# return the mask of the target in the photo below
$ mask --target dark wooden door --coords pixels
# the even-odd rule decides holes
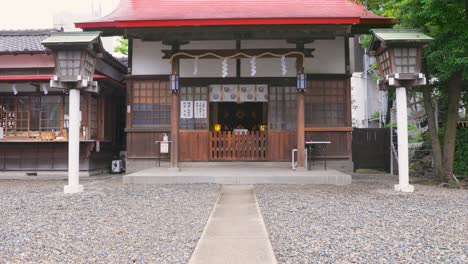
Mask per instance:
[[[390,129],[386,128],[363,128],[365,129],[354,128],[352,134],[352,157],[354,165],[354,172],[358,169],[380,169],[390,172]]]

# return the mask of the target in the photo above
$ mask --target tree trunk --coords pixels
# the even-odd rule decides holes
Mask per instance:
[[[453,167],[455,147],[457,123],[459,116],[458,112],[459,108],[461,93],[461,80],[463,75],[463,71],[461,70],[452,75],[449,81],[448,94],[448,99],[447,116],[445,128],[444,142],[443,151],[443,162],[446,180],[449,181],[453,181]]]
[[[445,181],[445,178],[442,157],[442,151],[438,135],[434,109],[432,105],[431,94],[431,88],[428,86],[424,86],[422,89],[423,92],[424,106],[427,117],[428,125],[428,129],[430,134],[430,138],[433,152],[434,164],[434,172],[436,177],[439,177],[440,181]]]

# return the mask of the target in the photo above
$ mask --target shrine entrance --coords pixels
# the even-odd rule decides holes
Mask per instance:
[[[209,159],[215,161],[259,161],[267,159],[267,134],[266,129],[268,122],[268,87],[265,85],[230,85],[228,86],[215,86],[210,87],[210,116]]]

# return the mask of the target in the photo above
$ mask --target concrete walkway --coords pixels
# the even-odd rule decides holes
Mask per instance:
[[[224,263],[228,264],[269,263],[277,263],[256,198],[252,185],[224,185],[217,202],[208,220],[202,235],[193,254],[189,263],[192,264],[215,264]]]

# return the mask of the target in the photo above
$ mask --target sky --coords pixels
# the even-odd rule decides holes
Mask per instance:
[[[92,11],[92,6],[94,5],[96,11],[100,5],[102,10],[102,15],[105,15],[111,12],[117,5],[120,0],[0,0],[0,30],[25,29],[51,28],[53,25],[53,16],[58,13],[65,12],[78,15],[76,16],[91,15]]]

